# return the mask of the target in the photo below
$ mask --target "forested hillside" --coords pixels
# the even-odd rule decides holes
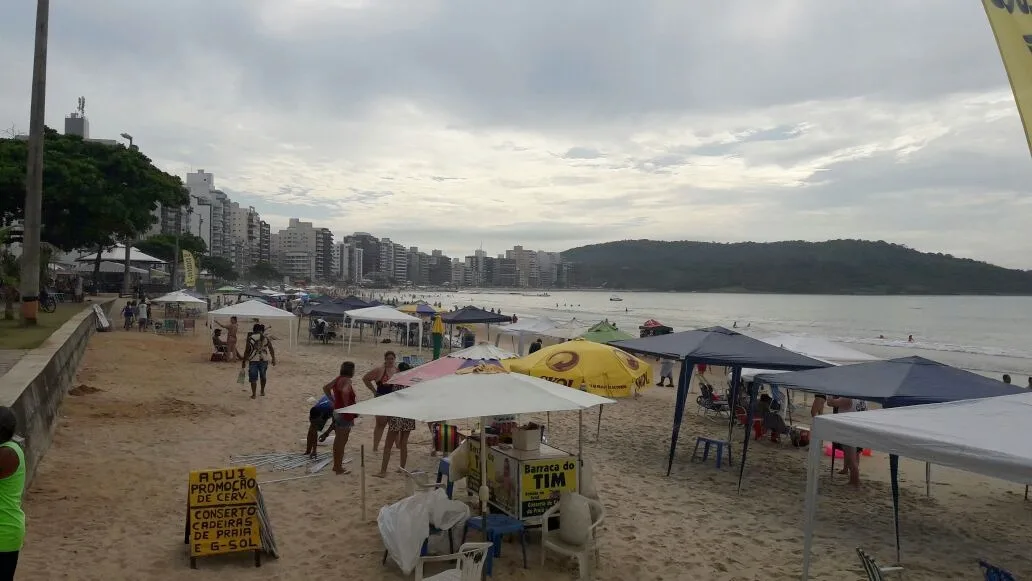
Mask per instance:
[[[676,241],[628,240],[580,247],[563,252],[564,259],[574,263],[575,280],[578,287],[603,287],[617,289],[836,294],[1032,294],[1032,272],[1002,268],[988,263],[941,254],[922,253],[897,244],[856,240],[836,240],[823,242],[723,243]]]

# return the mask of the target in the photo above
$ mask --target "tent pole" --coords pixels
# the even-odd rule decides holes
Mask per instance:
[[[897,558],[895,563],[898,565],[902,563],[901,556],[900,529],[899,512],[899,492],[898,475],[899,455],[890,455],[890,470],[891,486],[893,502],[893,510]]]
[[[488,502],[490,493],[488,484],[487,465],[487,455],[489,452],[489,448],[487,444],[486,421],[486,416],[481,416],[480,421],[480,465],[481,485],[478,492],[481,500],[481,508],[485,521],[489,512]]]
[[[675,407],[671,441],[668,462],[667,476],[670,475],[675,455],[679,432],[684,412],[685,404],[692,374],[695,368],[694,361],[686,358],[682,362],[680,374],[679,375],[677,396],[675,402]]]
[[[583,439],[583,410],[578,410],[578,463],[577,492],[581,493],[581,469],[583,465],[583,455],[582,451]]]
[[[599,405],[598,423],[597,427],[596,436],[596,440],[597,442],[600,438],[600,430],[602,415],[603,405]]]
[[[813,535],[817,506],[817,497],[819,485],[819,468],[822,443],[818,436],[821,431],[821,419],[819,416],[814,419],[807,465],[807,479],[804,514],[804,538],[802,576],[802,581],[808,581],[811,559]]]
[[[930,497],[930,486],[931,468],[931,464],[928,462],[926,462],[925,470],[926,484],[926,497]]]

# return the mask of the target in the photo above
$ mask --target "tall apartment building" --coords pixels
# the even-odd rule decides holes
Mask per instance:
[[[210,255],[225,258],[232,261],[234,252],[232,241],[232,211],[230,199],[222,190],[212,190],[210,199],[211,215],[211,225],[210,242],[208,248]]]
[[[428,273],[428,280],[430,285],[442,285],[451,283],[452,276],[451,267],[452,261],[439,250],[433,250],[429,258]]]
[[[271,250],[271,227],[269,223],[259,219],[259,242],[258,261],[271,263],[272,259]]]
[[[384,277],[389,278],[393,278],[395,267],[395,262],[394,245],[390,238],[380,238],[378,251],[379,253],[379,267],[378,272]]]
[[[394,267],[392,271],[392,277],[394,281],[401,283],[408,280],[408,250],[402,245],[396,243],[392,245],[392,250],[394,258]]]
[[[255,264],[262,260],[262,222],[258,213],[254,207],[243,207],[238,203],[232,201],[229,205],[229,211],[231,218],[231,225],[230,229],[233,249],[231,253],[235,271],[244,274]]]
[[[333,247],[334,243],[332,231],[327,228],[315,228],[315,253],[314,280],[326,281],[335,280],[333,273]]]
[[[347,277],[349,281],[357,284],[362,282],[365,278],[364,267],[365,262],[364,255],[365,252],[363,247],[354,243],[349,243],[350,255],[350,259],[348,265]]]
[[[454,286],[465,286],[467,283],[467,268],[465,263],[457,260],[451,262],[451,272],[450,283]]]
[[[345,237],[343,240],[362,250],[362,266],[360,280],[366,276],[380,271],[380,240],[369,233],[361,232],[355,232],[354,234]]]

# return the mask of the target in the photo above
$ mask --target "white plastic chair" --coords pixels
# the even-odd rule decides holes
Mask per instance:
[[[479,581],[483,579],[484,566],[489,556],[489,552],[494,544],[487,542],[479,542],[477,543],[464,543],[456,554],[437,556],[424,556],[420,558],[415,570],[415,581]],[[452,562],[456,563],[456,567],[429,577],[423,577],[423,568],[425,563],[432,562]]]
[[[542,518],[541,532],[542,538],[541,565],[544,566],[546,553],[550,551],[569,557],[575,557],[578,561],[580,581],[587,581],[593,577],[591,556],[597,562],[599,558],[599,551],[598,536],[605,517],[605,509],[601,502],[595,499],[587,498],[591,516],[591,523],[585,544],[581,545],[572,545],[563,541],[559,535],[558,529],[549,529],[549,520],[559,514],[559,503],[555,504],[545,512]]]
[[[401,467],[402,472],[406,477],[406,496],[410,496],[418,492],[425,492],[440,488],[445,488],[448,483],[438,483],[432,482],[429,473],[422,471],[410,471]]]

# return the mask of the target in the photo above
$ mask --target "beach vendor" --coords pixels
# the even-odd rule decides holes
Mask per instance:
[[[0,407],[0,581],[13,581],[20,551],[22,547],[25,534],[25,517],[22,507],[26,472],[24,454],[20,445],[13,440],[17,426],[17,420],[12,410],[7,407]]]
[[[248,367],[248,377],[252,392],[251,399],[255,399],[258,381],[261,385],[261,395],[264,396],[267,383],[267,371],[269,363],[276,366],[276,356],[272,343],[265,333],[265,327],[257,322],[253,327],[252,333],[247,336],[247,347],[240,368]]]
[[[334,429],[332,423],[327,429],[326,424],[332,420],[333,412],[333,406],[332,401],[329,396],[324,395],[310,408],[309,415],[309,425],[306,442],[307,443],[305,454],[315,459],[317,452],[317,446],[318,442],[324,442],[329,435]],[[320,435],[320,431],[324,432]]]
[[[362,378],[364,385],[377,397],[391,393],[392,387],[389,382],[390,377],[397,373],[396,356],[395,351],[385,351],[383,364],[367,372]],[[375,416],[373,452],[377,451],[389,418],[385,416]]]
[[[355,370],[355,363],[346,360],[341,365],[338,377],[323,387],[324,394],[332,401],[333,410],[350,406],[356,403],[356,397],[353,387],[352,380]],[[355,414],[343,414],[333,411],[332,419],[335,436],[333,447],[333,471],[338,474],[343,474],[348,472],[343,466],[344,453],[351,429],[354,423]]]

